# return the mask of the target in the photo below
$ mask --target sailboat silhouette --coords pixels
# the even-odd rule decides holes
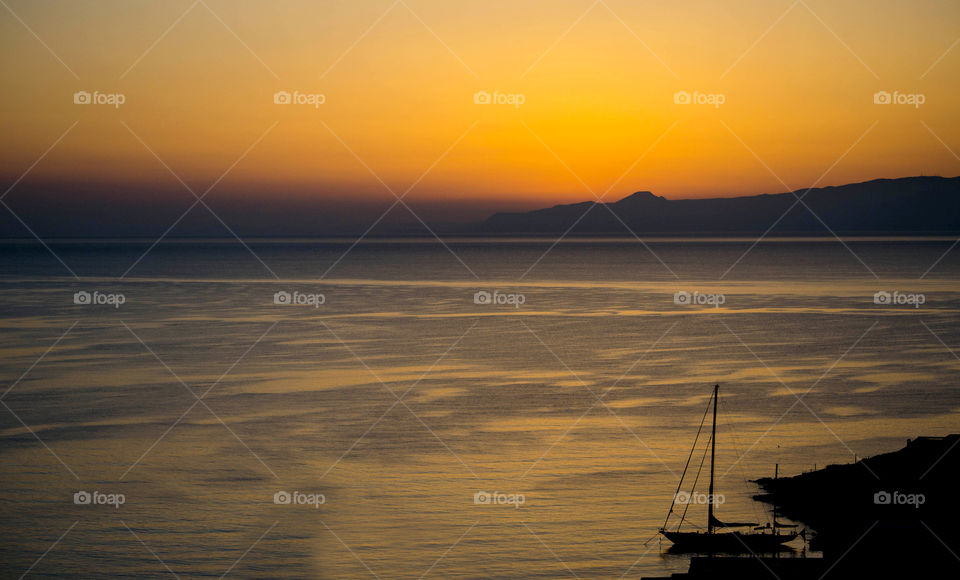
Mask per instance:
[[[780,550],[782,546],[798,537],[800,533],[794,531],[781,533],[780,528],[796,527],[778,523],[775,515],[773,523],[762,527],[755,523],[733,522],[723,522],[714,515],[715,496],[714,492],[717,409],[719,385],[714,386],[712,403],[713,413],[713,422],[710,440],[710,473],[709,490],[707,498],[708,511],[706,531],[679,531],[684,521],[683,517],[675,530],[668,530],[666,526],[673,511],[679,489],[683,482],[683,475],[678,486],[678,492],[664,522],[664,526],[658,532],[672,542],[675,550],[697,552],[724,552],[735,553],[770,552]],[[737,531],[732,528],[754,527],[754,531]],[[691,458],[697,443],[696,438],[691,453]],[[698,429],[697,440],[701,433]],[[703,421],[699,427],[702,431]]]

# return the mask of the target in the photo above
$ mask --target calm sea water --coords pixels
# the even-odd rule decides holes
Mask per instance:
[[[652,539],[664,519],[714,383],[721,383],[717,468],[721,518],[768,520],[749,480],[771,475],[777,462],[786,475],[901,447],[908,437],[959,432],[960,249],[950,252],[951,240],[790,241],[780,242],[660,240],[646,247],[632,240],[552,242],[533,240],[393,241],[358,244],[310,240],[242,245],[230,241],[162,243],[147,253],[148,243],[57,243],[50,246],[66,267],[37,243],[0,244],[0,371],[4,391],[0,413],[0,565],[3,577],[127,577],[366,578],[642,577],[684,570],[688,561]],[[75,304],[78,291],[103,304]],[[274,304],[278,292],[304,304]],[[704,523],[703,509],[690,508],[693,523]],[[91,504],[74,503],[80,491],[91,494]]]

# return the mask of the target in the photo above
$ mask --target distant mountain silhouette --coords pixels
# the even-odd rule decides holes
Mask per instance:
[[[830,229],[839,234],[952,234],[960,232],[960,177],[910,177],[895,179],[879,179],[860,183],[784,193],[727,198],[669,200],[647,191],[638,192],[612,203],[584,202],[519,213],[496,213],[479,226],[482,232],[508,234],[560,234],[570,229],[572,234],[625,234],[631,230],[638,234],[758,234],[772,227],[772,234],[828,234]]]

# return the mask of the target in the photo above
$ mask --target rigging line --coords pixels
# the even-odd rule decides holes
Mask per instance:
[[[663,527],[665,529],[670,516],[673,512],[673,508],[675,504],[677,495],[679,492],[692,457],[706,418],[709,411],[711,402],[709,400],[702,419],[682,473],[669,510],[664,522]]]
[[[691,489],[691,496],[695,492],[699,477],[702,472],[709,445],[712,441],[713,437],[712,436],[707,441],[707,445],[705,445],[704,450],[693,485]],[[685,520],[685,518],[691,502],[688,501],[681,516],[681,519],[678,525],[678,530]]]
[[[729,423],[723,420],[723,424],[727,430],[732,441],[737,460],[734,467],[738,470],[747,488],[749,488],[752,482],[748,477],[741,460],[744,455],[741,451],[741,447],[740,442],[732,423]],[[759,506],[756,502],[750,502],[751,508],[756,519],[762,519],[766,517],[766,511]],[[729,402],[721,401],[723,416],[732,415]]]

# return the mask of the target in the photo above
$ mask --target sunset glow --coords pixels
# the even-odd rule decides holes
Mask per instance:
[[[432,0],[238,3],[210,0],[206,2],[9,2],[23,22],[0,10],[5,74],[18,80],[2,92],[2,178],[11,184],[74,123],[78,123],[24,180],[24,185],[94,184],[151,189],[153,196],[182,200],[182,187],[138,138],[191,187],[202,192],[256,144],[216,188],[216,197],[391,200],[379,177],[398,194],[415,184],[408,197],[412,202],[484,202],[493,207],[535,207],[608,195],[611,201],[640,189],[673,198],[739,195],[919,174],[957,175],[960,135],[954,112],[960,104],[960,50],[952,50],[960,4],[875,2],[867,13],[850,3],[710,2],[656,4],[578,1],[453,3]],[[76,106],[71,97],[77,91],[124,94],[123,105]],[[324,95],[324,104],[277,106],[272,97],[279,91]],[[926,95],[921,106],[873,104],[877,91]],[[523,95],[523,105],[476,105],[476,92]],[[675,93],[723,94],[723,104],[675,104]]]

